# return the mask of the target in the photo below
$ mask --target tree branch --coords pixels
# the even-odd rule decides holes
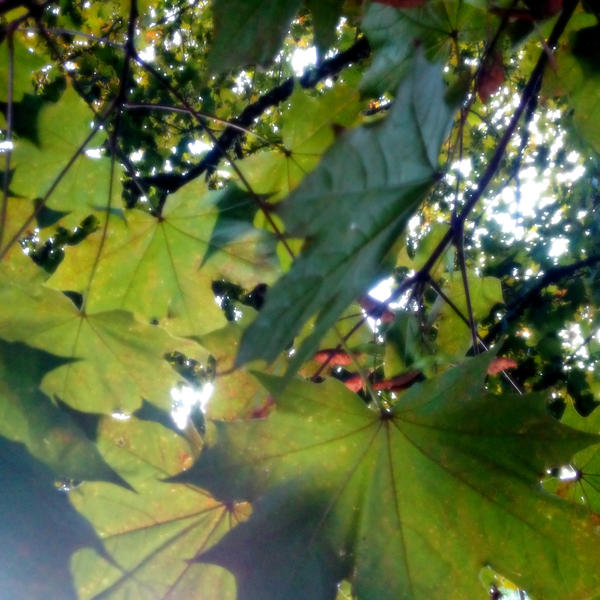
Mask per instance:
[[[520,296],[508,306],[506,312],[500,321],[491,326],[483,341],[487,344],[494,340],[503,332],[510,322],[512,322],[521,317],[527,307],[531,305],[539,295],[543,289],[550,285],[557,283],[566,278],[570,277],[580,270],[600,263],[600,255],[594,255],[587,258],[568,265],[559,266],[548,269],[540,279],[522,295]]]
[[[293,91],[295,78],[291,76],[281,84],[263,95],[255,102],[247,106],[237,118],[232,121],[235,127],[231,126],[226,127],[211,150],[203,157],[201,161],[184,174],[174,174],[164,173],[139,179],[143,186],[155,186],[169,193],[173,192],[204,173],[212,174],[226,154],[244,134],[238,128],[248,129],[268,108],[276,106],[290,97]],[[362,37],[353,46],[331,58],[323,61],[318,67],[308,70],[298,79],[298,83],[305,89],[315,87],[318,82],[337,74],[346,67],[367,57],[370,52],[370,47],[366,38]]]

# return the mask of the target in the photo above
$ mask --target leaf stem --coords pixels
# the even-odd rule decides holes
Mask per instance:
[[[195,109],[192,111],[184,106],[176,106],[163,104],[143,103],[124,103],[123,108],[131,110],[154,110],[187,114],[193,116],[197,116],[220,123],[246,134],[252,135],[269,145],[275,145],[271,141],[247,128],[237,124],[233,121],[229,121],[208,113]]]

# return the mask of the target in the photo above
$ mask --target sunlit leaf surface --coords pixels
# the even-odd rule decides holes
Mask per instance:
[[[50,279],[50,284],[60,289],[67,289],[87,293],[86,310],[93,312],[118,308],[132,311],[151,321],[168,320],[171,330],[185,335],[203,333],[227,323],[211,291],[212,280],[224,278],[250,288],[258,283],[271,280],[275,274],[274,253],[274,239],[266,233],[253,228],[246,218],[240,217],[238,204],[222,204],[224,199],[231,198],[231,192],[208,192],[204,183],[198,182],[189,185],[170,197],[161,216],[156,217],[138,210],[128,211],[125,217],[110,217],[106,237],[101,229],[79,245],[69,249],[62,268]],[[240,193],[238,197],[247,205],[248,197]],[[90,285],[90,272],[94,276]]]
[[[99,433],[99,447],[108,462],[135,488],[135,492],[120,489],[104,484],[85,484],[70,493],[71,500],[81,513],[90,520],[116,564],[110,564],[93,549],[84,549],[74,556],[72,568],[80,598],[102,598],[119,599],[130,598],[235,600],[235,585],[232,575],[222,568],[190,562],[193,558],[209,549],[231,527],[247,516],[249,509],[243,505],[225,505],[212,498],[209,494],[192,486],[168,483],[161,480],[192,464],[191,450],[183,438],[156,424],[136,420],[122,421],[107,418],[101,425]]]

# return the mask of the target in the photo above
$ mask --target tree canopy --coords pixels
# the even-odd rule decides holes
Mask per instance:
[[[600,220],[600,8],[594,0],[0,0],[0,374],[0,590],[8,598],[284,600],[581,599],[600,597]]]

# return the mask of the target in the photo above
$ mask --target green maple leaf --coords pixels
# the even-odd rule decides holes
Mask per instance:
[[[143,397],[160,406],[170,406],[170,390],[180,379],[165,359],[165,355],[176,350],[200,361],[206,360],[206,352],[193,342],[173,337],[162,329],[139,321],[130,313],[118,310],[89,314],[79,309],[64,294],[41,285],[36,266],[29,262],[25,273],[19,272],[20,278],[5,269],[0,274],[0,337],[8,341],[24,342],[31,346],[72,360],[48,372],[42,382],[42,390],[51,397],[56,396],[78,410],[102,413],[117,411],[131,412],[140,406]]]
[[[444,99],[445,88],[439,66],[430,64],[421,56],[412,75],[403,82],[388,116],[384,121],[352,130],[329,149],[318,166],[282,205],[280,211],[289,234],[307,239],[303,251],[286,274],[270,289],[260,314],[244,335],[236,360],[238,366],[257,357],[272,361],[290,342],[308,320],[318,313],[313,333],[298,347],[290,365],[290,372],[299,367],[317,348],[321,336],[331,328],[344,309],[382,274],[382,263],[386,254],[395,243],[435,178],[439,148],[448,131],[452,114]]]
[[[600,513],[600,449],[597,445],[582,450],[575,455],[569,465],[563,470],[558,469],[544,482],[544,486],[564,498],[574,503],[584,507],[592,513]],[[594,434],[600,431],[600,413],[597,409],[585,418],[579,415],[571,403],[566,409],[561,421],[568,425]]]
[[[395,89],[415,65],[412,61],[414,57],[415,40],[423,47],[429,58],[446,60],[457,40],[469,40],[485,38],[486,27],[490,26],[489,21],[490,17],[486,7],[478,6],[474,3],[451,0],[428,0],[423,6],[402,10],[380,3],[372,3],[365,16],[362,25],[373,51],[373,61],[364,75],[361,86],[371,94],[381,94],[390,89]]]
[[[463,356],[472,344],[472,339],[470,329],[462,320],[451,307],[439,299],[440,307],[439,316],[436,315],[435,323],[437,327],[436,343],[439,350],[449,355]],[[495,304],[503,304],[502,288],[500,279],[493,277],[480,277],[471,272],[468,276],[471,306],[476,323],[487,316]],[[468,315],[465,291],[461,273],[456,272],[449,274],[444,293],[450,298],[463,315]]]
[[[281,141],[282,147],[254,154],[236,163],[255,193],[269,195],[269,202],[274,202],[286,196],[297,187],[304,177],[316,168],[325,150],[335,142],[334,126],[350,127],[356,123],[361,106],[357,91],[343,85],[338,85],[315,99],[299,86],[295,88],[289,100],[289,106],[282,118],[281,129]]]
[[[40,110],[37,130],[38,144],[24,138],[16,140],[10,163],[15,170],[11,183],[11,188],[14,194],[32,199],[45,197],[70,161],[74,159],[48,198],[47,206],[55,210],[72,213],[72,218],[61,223],[66,226],[77,225],[89,212],[101,210],[107,207],[111,167],[109,158],[97,158],[84,152],[77,154],[80,146],[91,132],[91,125],[94,115],[86,102],[69,86],[58,102],[45,104]],[[105,141],[105,133],[99,132],[89,141],[88,148],[98,149]],[[121,205],[117,192],[120,188],[113,185],[114,193],[110,201],[112,209],[118,209]]]
[[[483,597],[478,573],[487,564],[539,598],[578,599],[591,596],[599,590],[597,517],[541,490],[538,482],[548,466],[567,463],[574,452],[597,441],[598,437],[563,426],[548,415],[543,395],[493,396],[482,389],[489,356],[469,360],[440,377],[412,387],[387,411],[371,411],[360,398],[335,381],[316,384],[294,380],[282,394],[282,379],[258,374],[259,379],[278,401],[275,411],[265,420],[217,424],[216,441],[204,450],[197,463],[175,479],[204,487],[225,502],[248,500],[254,503],[251,518],[234,529],[199,559],[225,566],[236,574],[240,600],[311,598],[315,600],[335,598],[337,581],[350,577],[358,599],[461,599]]]
[[[234,600],[235,584],[232,575],[220,567],[188,562],[215,544],[229,528],[247,516],[248,507],[244,505],[225,506],[207,493],[192,486],[167,483],[161,481],[191,463],[190,450],[183,438],[161,426],[133,419],[124,422],[106,418],[100,425],[98,445],[106,459],[136,490],[138,494],[103,484],[87,484],[71,492],[70,497],[73,504],[93,525],[114,560],[113,565],[94,549],[83,549],[73,557],[72,570],[80,599],[97,598],[161,598],[173,600],[201,597],[205,600]]]
[[[13,37],[14,49],[13,66],[14,70],[13,81],[13,101],[17,102],[21,100],[24,94],[33,92],[34,89],[32,73],[48,64],[48,58],[38,50],[30,53],[25,33],[12,33]],[[8,43],[4,43],[0,45],[0,82],[2,82],[0,94],[0,102],[4,102],[8,101],[9,57]]]
[[[239,215],[239,206],[224,201],[238,195],[247,207],[247,197],[241,192],[208,192],[204,183],[195,181],[170,196],[160,218],[138,210],[128,211],[123,217],[110,215],[106,235],[102,228],[76,246],[67,249],[65,259],[49,282],[53,287],[86,293],[86,311],[92,312],[116,309],[129,310],[149,320],[168,321],[170,330],[183,335],[204,333],[227,323],[215,300],[211,288],[212,280],[224,278],[250,289],[260,282],[269,282],[275,277],[274,238],[267,233],[254,228],[248,221],[248,214]],[[90,272],[93,276],[90,288]]]

